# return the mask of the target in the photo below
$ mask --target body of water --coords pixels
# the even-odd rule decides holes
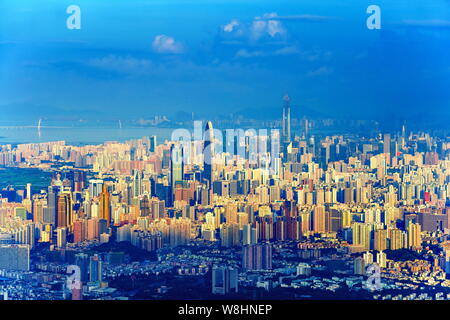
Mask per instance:
[[[1,277],[0,275],[0,281],[10,281],[14,279],[11,278]]]
[[[9,144],[34,143],[56,141],[64,140],[68,144],[72,144],[76,145],[83,144],[99,144],[108,141],[118,141],[122,142],[128,140],[141,138],[145,136],[151,136],[156,135],[158,143],[164,142],[165,139],[169,140],[174,129],[170,128],[142,127],[119,128],[97,127],[99,128],[89,127],[41,127],[39,131],[37,127],[15,126],[0,126],[0,144]]]

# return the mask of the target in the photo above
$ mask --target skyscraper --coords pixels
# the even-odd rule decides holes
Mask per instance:
[[[135,170],[133,174],[132,189],[132,197],[137,197],[142,194],[142,172],[138,171],[140,170]]]
[[[62,228],[70,226],[72,222],[72,202],[71,195],[68,191],[63,193],[59,194],[57,198],[57,220],[56,225],[58,228]]]
[[[182,181],[183,179],[184,170],[183,155],[183,149],[181,145],[177,144],[173,144],[171,147],[171,151],[170,172],[170,179],[172,191],[172,195],[174,194],[175,190],[176,183]]]
[[[224,295],[230,293],[238,293],[238,273],[237,269],[233,269],[232,267],[222,266],[214,266],[212,270],[212,294],[219,294]]]
[[[242,267],[246,270],[272,270],[272,246],[268,241],[263,243],[259,243],[254,245],[247,245],[243,247],[242,258]]]
[[[106,220],[108,228],[111,220],[111,210],[110,195],[107,188],[106,184],[103,184],[103,189],[100,195],[100,209],[101,219],[102,219]]]
[[[155,152],[155,150],[157,143],[156,136],[151,136],[150,139],[150,144],[149,151],[151,152]]]
[[[356,257],[354,261],[354,274],[359,275],[364,275],[365,273],[365,263],[363,257]]]
[[[85,283],[88,282],[89,278],[89,257],[87,254],[83,253],[79,253],[75,255],[75,264],[80,268],[80,272],[81,282]]]
[[[388,164],[390,165],[391,157],[391,138],[390,134],[386,133],[383,137],[383,153],[385,154],[387,163]]]
[[[90,180],[89,181],[89,192],[91,197],[97,197],[101,193],[103,186],[103,180],[97,179],[92,179]]]
[[[421,241],[422,243],[421,236],[421,225],[419,224],[414,223],[410,223],[407,229],[408,241],[408,246],[410,249],[414,249],[421,248]]]
[[[31,183],[27,183],[26,186],[26,198],[31,200],[31,194],[32,196],[31,189]]]
[[[12,270],[29,271],[30,269],[30,245],[19,245],[13,244],[15,245],[0,245],[0,269]]]
[[[290,99],[288,95],[283,96],[283,107],[282,128],[282,132],[283,142],[288,144],[291,140],[291,124],[290,103]]]
[[[151,211],[150,207],[150,203],[148,195],[144,195],[140,201],[140,216],[143,217],[149,216]]]
[[[86,181],[86,172],[84,171],[77,170],[73,172],[73,190],[77,192],[82,192],[80,191],[84,190]]]
[[[212,170],[213,168],[212,164],[214,155],[214,135],[213,130],[212,123],[213,122],[209,121],[206,124],[205,128],[204,145],[204,159],[203,178],[208,181],[209,185],[210,188],[212,184]]]
[[[44,212],[43,222],[56,225],[57,215],[56,216],[57,208],[57,203],[58,195],[61,190],[61,186],[56,186],[52,185],[48,187],[47,200],[47,208]]]
[[[57,247],[62,248],[66,246],[67,236],[67,228],[65,227],[61,227],[56,229],[56,234],[57,242],[56,240]]]
[[[385,229],[378,229],[374,231],[374,250],[381,251],[383,251],[387,249],[387,241],[388,231]]]
[[[403,139],[406,139],[407,137],[407,131],[406,122],[405,120],[402,126],[402,135]]]
[[[90,258],[89,271],[89,277],[90,282],[101,282],[102,280],[102,262],[100,258],[97,254],[95,254]]]

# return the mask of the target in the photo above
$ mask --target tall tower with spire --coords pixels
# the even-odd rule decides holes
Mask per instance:
[[[291,141],[291,128],[290,99],[288,95],[286,94],[283,98],[283,107],[282,128],[282,134],[283,142],[286,143],[290,143]]]
[[[206,123],[205,129],[204,142],[204,158],[203,175],[203,179],[207,180],[209,184],[209,187],[211,187],[212,181],[212,171],[213,167],[212,165],[214,154],[214,137],[212,124],[211,120]]]

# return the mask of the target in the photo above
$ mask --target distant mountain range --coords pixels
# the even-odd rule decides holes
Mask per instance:
[[[268,120],[281,119],[282,115],[282,108],[280,107],[278,108],[246,108],[234,113],[236,115],[241,116],[248,119],[263,120]],[[293,106],[291,109],[291,118],[302,118],[304,117],[317,119],[320,118],[329,118],[330,116],[324,113],[311,109],[307,107],[297,107]]]
[[[146,109],[141,113],[122,111],[104,110],[100,111],[84,108],[62,108],[53,106],[22,103],[18,104],[0,105],[0,126],[17,125],[37,125],[39,119],[43,120],[43,125],[57,125],[56,123],[69,126],[116,125],[119,120],[126,124],[138,125],[139,119],[149,120],[157,116],[165,116],[170,120],[159,126],[169,126],[179,123],[185,123],[195,119],[227,120],[231,121],[235,119],[245,120],[276,120],[282,118],[282,107],[266,107],[262,108],[250,107],[229,113],[225,110],[212,109],[210,113],[198,112],[193,113],[189,110],[181,110],[173,113],[168,110],[156,110]],[[390,113],[380,113],[373,116],[368,115],[365,119],[357,118],[352,113],[341,112],[330,114],[304,106],[291,106],[291,119],[301,119],[305,117],[311,119],[361,120],[374,120],[378,122],[380,129],[386,130],[392,127],[399,129],[405,120],[410,128],[422,129],[426,128],[437,129],[449,129],[449,115],[435,108],[424,108],[419,110],[407,112],[397,112],[394,107]]]
[[[75,108],[70,110],[53,106],[28,104],[22,103],[24,104],[15,104],[1,105],[0,107],[1,121],[37,121],[42,118],[43,119],[61,121],[65,121],[69,120],[76,121],[76,120],[90,118],[90,119],[101,118],[105,116],[105,112],[100,112],[92,110]]]

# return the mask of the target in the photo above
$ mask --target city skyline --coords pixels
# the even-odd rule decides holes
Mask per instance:
[[[23,190],[10,185],[0,190],[0,296],[4,299],[143,299],[188,298],[184,290],[197,290],[196,297],[206,299],[218,297],[277,299],[298,291],[313,299],[333,298],[356,299],[448,299],[450,295],[448,273],[449,190],[447,182],[449,140],[410,131],[405,124],[395,133],[381,133],[370,138],[357,135],[309,135],[307,127],[289,137],[289,99],[285,96],[280,110],[280,128],[268,132],[264,130],[231,131],[221,134],[210,121],[182,140],[179,131],[174,130],[175,139],[157,143],[157,137],[145,137],[124,142],[111,141],[96,145],[70,146],[63,141],[0,146],[0,166],[3,170],[36,168],[53,175],[50,185],[39,192],[28,182]],[[123,282],[138,276],[143,287],[157,270],[165,270],[165,276],[156,292],[132,294]],[[176,275],[203,279],[202,288],[166,288],[165,281],[175,281]],[[63,287],[42,291],[23,279],[29,275],[47,277]],[[439,246],[430,252],[425,249],[430,238]],[[409,285],[409,280],[419,284],[421,295]],[[290,281],[274,281],[282,274]],[[129,271],[137,263],[141,271]],[[340,264],[340,267],[328,265],[327,261]],[[254,275],[263,280],[253,282]]]
[[[450,127],[447,120],[450,115],[450,62],[447,51],[450,40],[449,0],[347,1],[338,4],[334,1],[204,0],[104,1],[80,0],[68,4],[57,0],[27,1],[5,0],[0,3],[0,300],[156,300],[167,316],[267,315],[272,318],[285,304],[303,312],[302,300],[320,300],[314,308],[321,311],[326,300],[450,300]]]

